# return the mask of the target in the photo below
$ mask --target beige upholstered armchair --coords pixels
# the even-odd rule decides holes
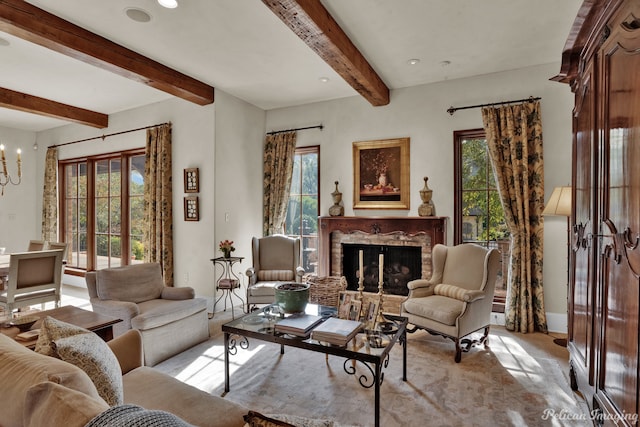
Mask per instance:
[[[461,351],[467,352],[474,345],[486,343],[490,327],[490,319],[496,279],[499,266],[499,252],[495,249],[488,250],[475,244],[463,244],[451,247],[438,244],[433,247],[432,255],[433,271],[430,280],[415,280],[408,283],[409,293],[408,299],[402,304],[402,315],[408,317],[409,323],[415,325],[415,329],[424,329],[435,335],[440,335],[454,340],[456,349],[455,360],[458,364],[461,360]],[[484,334],[479,340],[463,339],[465,336],[484,328]]]
[[[140,331],[143,340],[145,365],[152,366],[182,351],[208,339],[209,333],[206,298],[195,298],[193,289],[189,287],[164,287],[161,266],[157,263],[144,263],[121,267],[104,269],[86,273],[85,277],[92,307],[94,312],[108,315],[123,320],[113,326],[114,336],[118,336],[130,329],[136,329]]]
[[[247,295],[247,311],[250,311],[252,305],[273,303],[275,299],[275,285],[284,282],[301,282],[304,270],[300,265],[300,258],[301,254],[299,238],[294,238],[283,235],[273,235],[265,237],[252,239],[252,254],[253,266],[246,270],[246,274],[248,278]]]

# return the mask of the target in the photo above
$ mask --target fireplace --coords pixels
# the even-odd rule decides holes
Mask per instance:
[[[428,279],[431,275],[431,249],[436,243],[446,243],[446,217],[320,217],[319,222],[320,229],[319,238],[319,261],[318,270],[320,276],[346,276],[349,285],[348,289],[357,289],[357,279],[354,272],[358,269],[358,250],[351,247],[361,245],[363,250],[371,250],[368,263],[377,265],[378,255],[382,249],[385,256],[385,281],[390,284],[401,276],[393,274],[397,271],[411,275],[411,280],[421,278]],[[402,285],[382,289],[390,294]],[[364,290],[378,292],[376,276],[374,289],[369,286]],[[391,255],[389,251],[398,251],[399,255]],[[410,262],[406,260],[409,256],[415,261]],[[403,281],[408,279],[402,277]]]
[[[379,291],[379,254],[384,255],[383,276],[383,292],[388,295],[408,295],[407,282],[421,278],[422,274],[422,246],[403,246],[360,244],[342,244],[342,251],[343,257],[342,266],[343,274],[346,278],[348,283],[347,290],[358,290],[360,274],[363,274],[363,283],[364,291],[375,293]],[[363,272],[359,271],[359,251],[363,252]]]

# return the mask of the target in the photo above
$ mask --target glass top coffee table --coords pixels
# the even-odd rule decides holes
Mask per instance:
[[[346,373],[350,375],[356,375],[356,362],[360,362],[368,371],[358,376],[360,385],[366,388],[374,388],[375,410],[375,426],[379,427],[380,415],[380,387],[383,381],[383,367],[388,366],[391,350],[398,341],[403,348],[403,373],[402,380],[406,382],[406,362],[407,350],[406,335],[407,317],[385,314],[386,321],[384,330],[362,331],[344,346],[337,346],[317,341],[313,339],[277,332],[274,325],[283,318],[274,304],[252,312],[223,325],[225,352],[225,393],[230,391],[229,358],[237,353],[239,347],[246,350],[249,346],[248,338],[280,344],[283,355],[285,346],[294,347],[345,358],[343,366]],[[337,308],[311,304],[307,304],[306,313],[327,318],[336,316]]]

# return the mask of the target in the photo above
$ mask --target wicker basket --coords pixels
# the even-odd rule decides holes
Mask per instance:
[[[319,277],[314,275],[310,275],[305,279],[310,286],[309,303],[338,307],[339,303],[339,296],[341,291],[345,291],[347,287],[347,282],[345,276],[337,276]]]

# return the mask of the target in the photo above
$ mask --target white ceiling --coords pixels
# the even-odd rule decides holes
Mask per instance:
[[[309,48],[259,0],[181,0],[178,9],[164,9],[154,0],[28,0],[34,5],[177,70],[266,110],[358,95],[347,83]],[[322,0],[323,4],[371,64],[389,88],[393,89],[550,63],[559,62],[564,44],[582,0]],[[168,99],[170,95],[0,32],[0,37],[10,43],[5,47],[0,41],[0,86],[18,91],[106,114],[110,114]],[[61,120],[0,108],[0,126],[26,130],[39,131],[67,124]],[[151,14],[152,20],[146,23],[133,22],[124,12],[129,7],[141,8]],[[421,60],[412,67],[406,62],[413,57]],[[329,77],[329,83],[321,83],[320,77]]]

